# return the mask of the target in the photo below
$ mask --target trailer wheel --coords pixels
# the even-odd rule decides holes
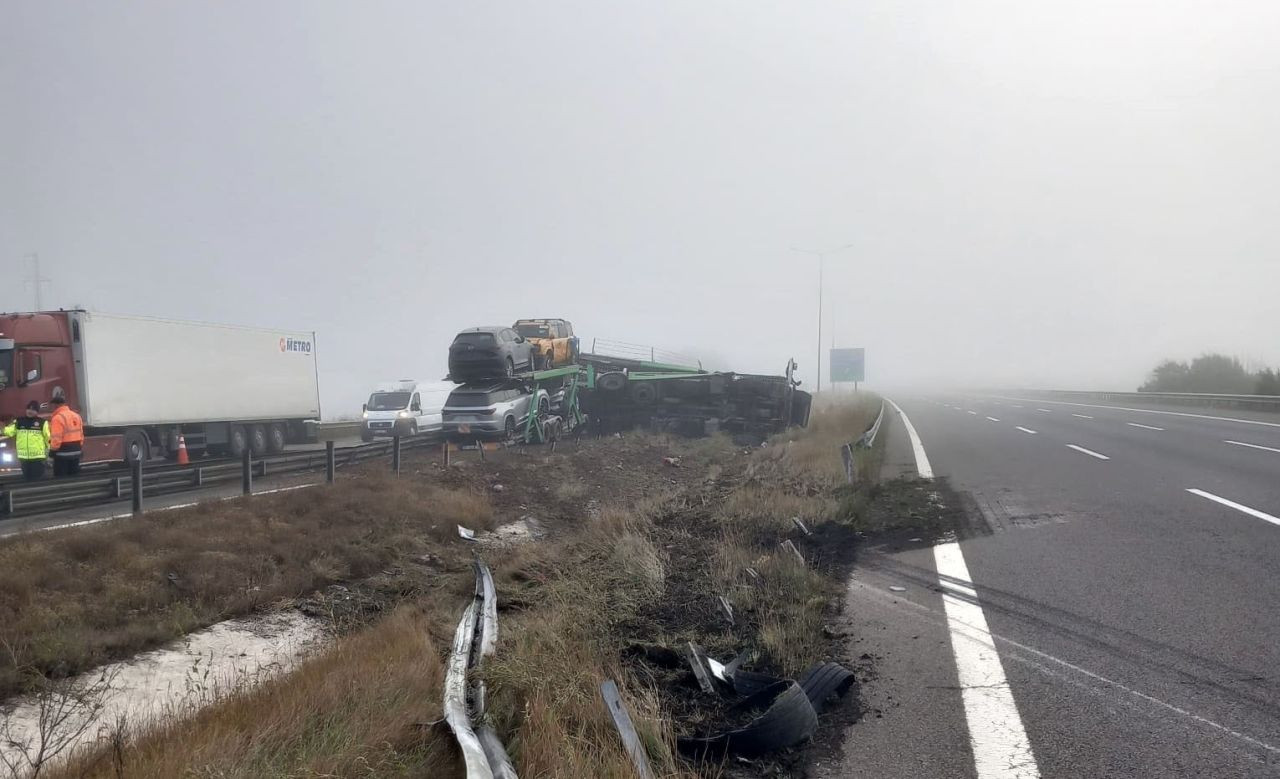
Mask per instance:
[[[256,424],[248,427],[248,442],[252,452],[256,457],[267,453],[268,443],[267,432],[265,426],[260,424]]]
[[[230,456],[237,459],[241,458],[248,445],[248,434],[244,425],[234,424],[229,427],[228,436],[227,451]]]
[[[272,453],[278,453],[284,451],[287,439],[285,427],[283,423],[276,422],[270,424],[267,428],[267,450]]]
[[[127,463],[141,462],[145,463],[150,460],[151,456],[150,442],[144,430],[133,428],[127,430],[124,435],[124,458]]]

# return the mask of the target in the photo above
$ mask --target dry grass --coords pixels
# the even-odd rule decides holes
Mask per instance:
[[[448,733],[424,725],[440,718],[444,669],[441,661],[449,636],[439,634],[419,609],[404,607],[366,631],[339,640],[333,648],[306,662],[295,672],[251,690],[243,690],[185,720],[175,715],[118,754],[106,749],[61,767],[55,775],[71,777],[132,777],[164,779],[171,777],[324,777],[328,776],[397,777],[455,775],[459,772]]]
[[[16,693],[37,676],[62,677],[153,646],[212,623],[250,611],[281,598],[301,596],[327,584],[365,578],[404,556],[456,541],[454,525],[460,522],[478,530],[493,527],[493,512],[485,495],[431,487],[378,472],[367,472],[331,488],[321,487],[202,506],[67,531],[27,535],[0,543],[0,632],[6,652],[0,653],[0,698]]]

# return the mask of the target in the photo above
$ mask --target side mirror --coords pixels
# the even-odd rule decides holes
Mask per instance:
[[[29,383],[35,381],[39,375],[39,371],[35,369],[27,371],[25,381]]]
[[[362,403],[362,412],[367,412],[368,408],[368,406],[367,401],[366,403]]]

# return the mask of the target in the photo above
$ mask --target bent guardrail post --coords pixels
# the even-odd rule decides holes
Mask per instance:
[[[446,721],[453,732],[463,754],[467,779],[494,779],[482,746],[471,725],[467,705],[466,676],[475,634],[478,603],[474,599],[467,606],[456,630],[452,649],[446,671],[444,694],[444,712]]]
[[[615,681],[609,678],[601,684],[601,694],[625,748],[634,765],[637,775],[643,779],[654,779],[654,775],[648,761],[648,757],[623,701]]]
[[[330,439],[326,444],[325,464],[326,470],[326,483],[333,484],[335,480],[336,463],[335,452],[335,443]]]
[[[852,485],[855,480],[854,459],[852,446],[846,443],[841,446],[841,454],[845,472],[847,484]]]
[[[392,442],[392,468],[395,475],[399,475],[401,471],[401,437],[394,434]]]
[[[143,466],[141,458],[135,458],[132,463],[131,476],[131,499],[132,513],[135,517],[143,514],[143,483],[142,476]]]

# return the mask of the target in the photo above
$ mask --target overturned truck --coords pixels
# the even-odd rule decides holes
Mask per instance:
[[[582,397],[583,409],[601,433],[644,426],[690,435],[707,435],[722,431],[734,434],[767,436],[794,426],[807,426],[813,396],[797,388],[800,382],[793,377],[798,364],[790,360],[783,375],[762,375],[706,371],[699,368],[592,354],[581,354],[579,360],[586,370],[588,391]]]

